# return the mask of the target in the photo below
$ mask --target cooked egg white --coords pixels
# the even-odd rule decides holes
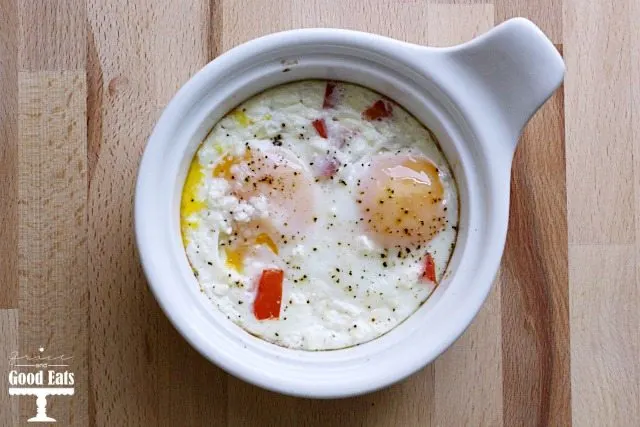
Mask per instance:
[[[203,142],[191,164],[183,190],[181,209],[181,228],[187,255],[200,286],[216,308],[248,332],[275,344],[296,349],[315,350],[337,349],[362,343],[383,335],[410,315],[426,300],[443,276],[456,240],[458,216],[457,190],[449,166],[429,131],[397,104],[368,89],[350,84],[320,81],[301,81],[273,88],[245,102],[218,122]],[[283,271],[279,310],[262,319],[255,304],[264,271]],[[435,278],[427,270],[427,258],[433,261]]]

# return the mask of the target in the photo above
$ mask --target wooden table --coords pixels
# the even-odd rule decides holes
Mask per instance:
[[[61,425],[266,426],[636,426],[640,425],[640,289],[637,278],[640,183],[640,90],[640,1],[571,0],[415,0],[135,0],[0,0],[0,378],[6,378],[10,352],[32,353],[42,346],[49,353],[72,355],[71,366],[75,373],[75,396],[52,398],[47,410]],[[132,231],[132,195],[140,155],[158,114],[178,87],[207,62],[230,47],[261,34],[294,27],[325,26],[366,30],[413,42],[441,46],[464,41],[517,14],[534,20],[564,52],[568,70],[565,84],[527,126],[514,160],[510,229],[501,271],[485,307],[464,336],[434,363],[402,383],[374,394],[340,401],[313,401],[280,396],[245,384],[214,367],[192,349],[172,327],[149,292],[136,256]],[[34,399],[8,396],[8,384],[0,384],[0,426],[23,423],[34,414]]]

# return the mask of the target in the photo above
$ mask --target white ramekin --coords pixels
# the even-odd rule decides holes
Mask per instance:
[[[488,294],[502,255],[507,228],[511,161],[520,131],[528,119],[561,83],[565,65],[555,48],[535,25],[524,19],[513,19],[464,45],[441,49],[419,46],[367,33],[333,29],[310,29],[282,32],[251,41],[222,54],[191,78],[178,92],[162,114],[150,138],[141,161],[135,195],[135,230],[140,258],[153,293],[175,327],[203,355],[228,372],[258,386],[291,395],[325,398],[355,395],[385,387],[417,371],[440,355],[470,324]],[[187,167],[203,137],[221,117],[239,103],[264,89],[287,82],[308,78],[339,80],[356,83],[375,90],[399,102],[435,133],[453,169],[459,188],[461,212],[457,244],[446,277],[428,301],[404,322],[384,336],[362,345],[336,351],[310,352],[282,348],[251,336],[216,310],[209,300],[200,292],[182,246],[179,227],[179,201]]]

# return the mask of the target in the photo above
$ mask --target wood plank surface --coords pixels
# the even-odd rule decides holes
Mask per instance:
[[[515,156],[512,170],[510,224],[502,267],[502,306],[504,426],[571,426],[569,346],[569,286],[568,279],[564,128],[563,112],[564,106],[563,88],[561,88],[534,117],[525,129]]]
[[[17,197],[18,187],[17,183],[18,165],[18,23],[18,3],[14,0],[0,1],[0,101],[0,148],[0,209],[0,244],[3,248],[0,258],[0,278],[2,282],[0,289],[0,309],[17,308],[19,291],[17,262],[18,258],[18,214]]]
[[[636,281],[636,248],[632,245],[571,245],[569,250],[570,270],[572,284],[579,284],[579,289],[572,289],[571,301],[572,345],[572,363],[573,415],[576,425],[590,425],[637,426],[640,415],[639,401],[640,401],[638,356],[640,351],[638,312],[637,308],[640,301],[638,290],[628,286]],[[609,288],[603,296],[603,284]]]
[[[612,3],[602,0],[590,2],[590,6],[585,8],[580,0],[565,0],[564,26],[566,31],[564,45],[568,73],[565,86],[568,107],[566,111],[567,155],[567,186],[573,190],[568,192],[569,244],[610,243],[635,243],[634,216],[633,157],[629,154],[632,147],[632,112],[630,82],[632,58],[637,62],[637,45],[634,53],[631,52],[630,39],[629,2],[625,1]],[[615,165],[616,174],[594,166],[598,160]]]
[[[10,360],[19,347],[18,339],[19,333],[18,309],[2,309],[0,312],[0,336],[3,338],[0,341],[0,368],[3,373],[8,373],[14,369]],[[7,426],[18,425],[20,418],[19,400],[15,398],[10,398],[8,388],[3,386],[0,391],[0,425]]]
[[[38,348],[73,356],[72,366],[76,373],[76,398],[67,400],[55,399],[49,404],[49,411],[56,419],[69,425],[86,423],[87,392],[87,314],[88,310],[87,259],[86,114],[85,103],[86,89],[84,73],[72,71],[20,72],[19,81],[19,133],[20,143],[18,152],[19,240],[18,252],[19,286],[19,350],[24,354],[34,354]],[[21,399],[21,412],[22,416],[33,416],[33,402]]]
[[[85,70],[85,45],[86,41],[84,27],[86,21],[84,0],[19,0],[20,20],[20,69],[32,71],[45,70]]]
[[[10,353],[32,354],[40,348],[74,356],[70,364],[76,376],[74,397],[50,399],[47,409],[60,425],[97,426],[144,425],[299,426],[637,426],[640,419],[640,290],[638,279],[640,215],[640,125],[635,113],[640,107],[640,3],[636,1],[520,0],[192,0],[141,0],[0,0],[0,280],[0,375],[7,379]],[[467,41],[511,16],[525,16],[537,23],[563,52],[567,65],[566,82],[526,127],[513,163],[509,231],[502,265],[485,306],[464,335],[432,365],[389,389],[350,399],[320,401],[287,397],[259,389],[224,373],[193,350],[169,323],[150,293],[137,258],[132,231],[132,195],[140,156],[155,121],[178,87],[216,55],[256,36],[291,28],[319,26],[364,30],[420,44],[447,46]],[[9,396],[6,384],[0,386],[0,425],[24,425],[35,412],[35,398]]]
[[[584,3],[574,0],[565,0],[563,17],[565,51],[568,73],[565,86],[566,90],[567,198],[570,282],[572,415],[577,425],[599,425],[638,426],[640,399],[640,372],[638,368],[640,331],[639,289],[637,271],[637,241],[638,195],[639,168],[634,166],[633,152],[638,144],[633,130],[638,128],[633,106],[639,92],[637,19],[640,11],[633,1],[616,2],[594,1],[585,8]],[[598,161],[614,165],[615,173],[603,173],[602,169],[593,167]]]
[[[161,315],[146,286],[136,255],[132,232],[132,194],[139,157],[157,114],[155,103],[156,80],[154,70],[155,34],[153,27],[159,10],[152,1],[138,2],[136,7],[129,7],[127,2],[96,1],[87,3],[88,30],[90,42],[87,53],[90,81],[88,109],[101,125],[89,135],[90,158],[94,159],[90,173],[88,201],[89,243],[89,280],[93,287],[89,304],[89,347],[91,354],[90,382],[92,386],[89,412],[91,425],[159,425],[160,421],[157,380],[159,359],[163,352],[158,346],[158,322]]]

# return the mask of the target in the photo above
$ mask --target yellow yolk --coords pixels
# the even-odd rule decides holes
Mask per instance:
[[[231,171],[230,170],[233,165],[237,164],[238,159],[229,155],[225,155],[219,162],[215,167],[213,171],[213,177],[219,177],[223,178],[230,179],[231,175]]]
[[[403,247],[424,244],[431,240],[446,224],[445,211],[446,205],[443,199],[444,191],[436,166],[426,157],[381,155],[374,159],[363,181],[363,194],[360,206],[365,223],[374,240],[385,247],[401,246]]]
[[[264,233],[260,233],[256,238],[256,244],[264,245],[268,247],[273,253],[277,255],[279,251],[278,252],[278,248],[275,243],[268,234]]]
[[[278,246],[294,239],[296,234],[312,223],[314,199],[310,191],[312,184],[312,178],[304,168],[290,159],[282,149],[276,147],[266,149],[248,149],[242,157],[227,155],[221,158],[215,166],[213,172],[214,177],[226,179],[230,184],[230,192],[243,201],[247,201],[254,197],[265,197],[268,213],[268,218],[255,219],[247,223],[237,223],[235,231],[244,236],[241,241],[232,242],[225,248],[226,264],[240,273],[246,257],[255,245],[267,246],[276,256],[279,252]]]
[[[238,157],[230,155],[226,155],[218,162],[213,170],[213,176],[219,178],[224,178],[228,180],[232,179],[233,177],[231,170],[232,167],[239,164],[243,161],[249,161],[251,158],[251,154],[250,150],[246,150],[243,157]]]
[[[198,212],[207,206],[204,201],[198,199],[197,195],[197,191],[202,182],[204,175],[202,168],[197,156],[195,156],[191,163],[185,182],[182,194],[181,205],[181,229],[183,242],[186,246],[188,242],[185,236],[185,232],[188,227],[194,227],[198,225],[197,220],[188,219],[191,215]]]
[[[226,265],[231,268],[240,273],[242,272],[246,255],[251,249],[251,241],[248,242],[234,245],[225,249]],[[276,255],[279,253],[277,245],[275,243],[267,233],[260,233],[253,240],[253,245],[262,245],[267,247]]]
[[[277,147],[265,149],[248,149],[243,159],[223,160],[220,167],[223,172],[234,166],[233,172],[225,172],[231,183],[232,192],[242,200],[249,200],[253,197],[263,196],[268,204],[269,216],[268,220],[262,221],[263,229],[271,235],[278,236],[277,240],[286,240],[312,223],[314,204],[314,195],[310,190],[313,186],[313,179],[303,166],[290,157],[286,151]]]
[[[247,127],[253,123],[253,121],[248,117],[244,111],[240,110],[234,110],[231,114],[234,118],[240,125],[241,126],[246,128]]]
[[[241,246],[234,248],[225,248],[226,261],[226,265],[230,268],[236,271],[241,273],[243,268],[245,254],[247,249],[246,246]]]

